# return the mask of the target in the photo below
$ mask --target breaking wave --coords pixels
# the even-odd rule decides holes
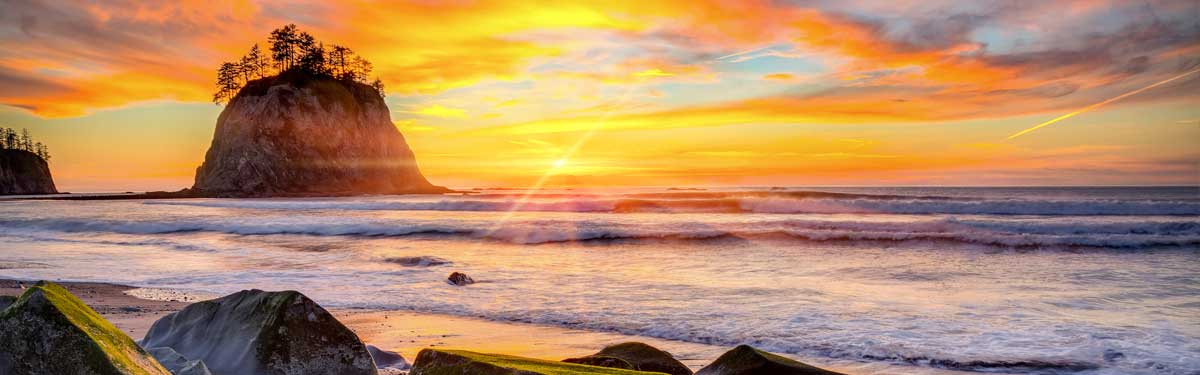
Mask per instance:
[[[245,235],[382,236],[390,237],[421,236],[459,237],[524,244],[595,241],[683,241],[690,242],[768,239],[831,242],[875,241],[880,242],[944,242],[1014,248],[1069,247],[1135,249],[1157,247],[1192,247],[1200,245],[1200,222],[1180,220],[1079,222],[1074,220],[1053,222],[1039,221],[940,218],[909,221],[767,220],[734,223],[633,225],[608,222],[586,221],[566,223],[542,220],[511,222],[494,228],[483,222],[452,222],[430,223],[393,222],[374,220],[345,220],[341,222],[311,219],[273,218],[253,222],[212,220],[202,221],[162,221],[154,222],[110,220],[56,219],[16,219],[0,220],[0,232],[32,230],[63,232],[102,232],[139,235],[196,232],[212,232]]]
[[[760,195],[727,195],[723,197],[689,198],[652,198],[584,196],[569,198],[540,196],[526,201],[515,199],[479,199],[475,198],[416,201],[378,200],[361,201],[341,200],[238,200],[148,201],[151,205],[175,205],[224,208],[277,210],[424,211],[468,211],[501,212],[513,211],[550,212],[645,213],[758,213],[781,214],[940,214],[1105,216],[1160,215],[1169,216],[1200,215],[1200,201],[1174,200],[1103,200],[972,199],[937,197],[911,197],[852,195],[845,197],[822,195],[808,197]]]

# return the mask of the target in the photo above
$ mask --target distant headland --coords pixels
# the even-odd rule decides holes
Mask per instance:
[[[49,169],[48,162],[50,155],[48,148],[41,142],[35,142],[31,137],[27,129],[18,132],[10,128],[0,128],[0,195],[27,195],[54,194],[58,193]]]

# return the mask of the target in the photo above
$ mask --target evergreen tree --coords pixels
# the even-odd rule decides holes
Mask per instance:
[[[270,44],[270,50],[277,69],[281,72],[291,69],[296,59],[297,41],[298,43],[297,27],[293,23],[272,31],[268,40]]]
[[[21,149],[28,152],[32,152],[32,140],[29,134],[28,129],[23,128],[21,138]]]
[[[217,91],[213,98],[214,103],[220,104],[232,98],[241,87],[238,81],[239,69],[234,63],[227,62],[222,64],[218,70],[217,87]]]
[[[353,80],[365,82],[373,69],[372,64],[368,61],[360,56],[354,56],[353,60],[352,69],[353,75],[352,73]]]
[[[386,96],[385,92],[385,88],[383,83],[380,78],[377,77],[371,84],[371,87],[378,93],[381,98]]]
[[[308,74],[321,76],[328,75],[328,72],[325,59],[325,51],[322,42],[307,46],[303,56],[300,62],[300,69]]]

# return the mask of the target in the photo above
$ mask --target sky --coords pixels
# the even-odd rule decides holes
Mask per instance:
[[[0,0],[0,126],[25,128],[51,149],[50,167],[61,192],[175,190],[191,185],[223,106],[211,103],[217,65],[240,56],[276,28],[292,22],[323,41],[345,45],[372,61],[385,86],[392,119],[413,148],[423,173],[435,184],[457,187],[522,187],[543,179],[550,186],[996,185],[1198,185],[1200,177],[1200,1],[1174,1],[697,1],[523,1],[301,2]]]

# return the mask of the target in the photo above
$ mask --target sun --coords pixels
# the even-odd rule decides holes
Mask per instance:
[[[552,166],[556,169],[562,168],[566,166],[568,162],[569,161],[565,158],[555,160],[552,164]]]

